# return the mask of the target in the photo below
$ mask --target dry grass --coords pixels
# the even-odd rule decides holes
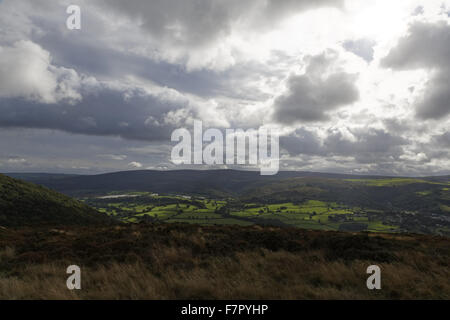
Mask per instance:
[[[0,250],[0,261],[4,260],[8,260],[12,259],[15,255],[15,249],[12,247],[8,247],[8,246]]]
[[[352,237],[360,235],[298,231],[289,235],[290,230],[249,228],[233,229],[221,227],[198,230],[190,226],[141,227],[119,228],[109,234],[104,230],[97,232],[58,233],[55,237],[45,238],[44,234],[34,233],[13,237],[17,248],[9,246],[0,251],[0,299],[7,299],[419,299],[450,299],[450,278],[448,254],[449,239],[420,237],[421,246],[416,246],[417,239],[413,236],[387,240],[386,247],[369,259],[366,251],[356,251],[357,245]],[[366,288],[366,267],[376,263],[382,268],[382,290],[371,291]],[[71,264],[79,264],[82,270],[82,289],[71,291],[66,288],[66,267]],[[328,251],[329,237],[336,239],[350,240],[344,250],[339,244],[331,249],[340,251],[338,259]],[[228,251],[218,252],[215,247],[226,238],[228,232],[234,232],[234,246],[226,247]],[[297,236],[298,248],[285,240],[285,232],[290,237]],[[367,237],[366,241],[376,249],[380,242],[371,243],[373,237]],[[271,237],[280,241],[278,246],[266,242]],[[31,246],[27,239],[34,239],[34,246],[25,250],[24,246]],[[86,248],[80,237],[90,243],[92,247]],[[134,247],[129,247],[127,240],[136,242]],[[102,252],[92,251],[95,243]],[[147,243],[150,231],[154,242]],[[121,232],[123,238],[118,238],[116,232]],[[412,241],[412,245],[406,245],[403,241]],[[70,258],[65,250],[72,250]],[[354,256],[361,252],[361,259]],[[143,240],[146,246],[138,246]]]

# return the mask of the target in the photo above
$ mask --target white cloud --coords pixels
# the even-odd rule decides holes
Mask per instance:
[[[11,158],[7,160],[8,163],[13,164],[23,164],[27,162],[27,160],[23,158]]]
[[[81,99],[81,95],[76,91],[79,86],[80,78],[74,70],[53,66],[51,63],[50,53],[43,49],[37,44],[27,40],[23,40],[15,43],[11,46],[0,46],[0,97],[18,97],[40,102],[49,103],[55,103],[61,100],[66,99],[74,101]]]
[[[99,157],[110,160],[114,160],[121,161],[127,159],[127,155],[123,155],[109,154],[102,154],[97,156],[99,156]]]
[[[141,163],[133,161],[134,162],[131,162],[127,165],[134,168],[142,168],[143,166]]]

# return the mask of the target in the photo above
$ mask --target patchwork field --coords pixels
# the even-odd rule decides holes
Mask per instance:
[[[446,185],[450,184],[449,182],[437,182],[428,180],[413,178],[386,178],[384,179],[344,179],[347,181],[359,183],[371,186],[385,187],[387,186],[391,187],[394,186],[398,186],[412,184],[427,184],[442,185]]]
[[[209,225],[231,224],[238,225],[251,225],[294,226],[299,228],[323,230],[419,233],[450,236],[450,176],[412,178],[408,177],[388,177],[343,175],[301,172],[281,172],[275,177],[260,176],[258,172],[229,170],[195,171],[186,170],[161,172],[147,170],[115,173],[93,176],[61,177],[50,178],[44,175],[38,182],[50,188],[74,197],[124,223],[139,223],[143,221],[171,223],[176,222]],[[29,178],[36,180],[36,175]]]
[[[142,221],[157,221],[171,223],[177,222],[192,223],[203,225],[241,225],[268,224],[284,226],[292,226],[306,229],[323,230],[388,232],[399,231],[397,226],[383,223],[382,219],[376,220],[376,210],[364,210],[358,207],[351,207],[333,202],[327,202],[315,200],[310,200],[297,204],[292,203],[266,204],[251,203],[245,204],[236,204],[233,199],[221,200],[189,197],[180,195],[164,196],[143,192],[123,194],[114,196],[110,195],[83,199],[83,201],[99,210],[124,222],[135,223]]]

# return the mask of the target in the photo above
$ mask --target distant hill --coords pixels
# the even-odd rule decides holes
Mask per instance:
[[[82,203],[69,197],[35,184],[19,180],[0,174],[0,226],[5,227],[38,226],[49,225],[87,225],[92,224],[107,223],[111,221],[106,215],[102,214]]]
[[[264,201],[273,203],[292,202],[301,202],[310,199],[342,203],[353,206],[376,209],[386,211],[399,210],[429,212],[438,213],[444,211],[441,207],[450,205],[449,193],[450,179],[431,179],[425,178],[421,179],[413,178],[381,178],[373,179],[365,178],[339,179],[315,177],[305,177],[303,178],[289,178],[266,184],[260,187],[249,190],[240,196],[242,201],[249,202],[260,202]]]
[[[5,175],[13,178],[35,183],[35,182],[48,181],[65,178],[74,177],[79,176],[75,174],[69,174],[47,173],[5,173]]]
[[[253,189],[275,182],[290,178],[313,177],[319,178],[344,179],[373,178],[368,176],[357,176],[345,174],[338,174],[294,171],[281,171],[275,176],[261,176],[259,171],[215,170],[175,170],[171,171],[137,170],[93,175],[62,175],[58,174],[14,173],[6,175],[37,183],[66,194],[78,196],[116,191],[149,191],[161,193],[181,193],[214,196],[236,196]]]

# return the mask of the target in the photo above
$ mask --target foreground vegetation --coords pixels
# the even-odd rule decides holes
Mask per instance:
[[[143,223],[109,227],[68,227],[57,229],[0,229],[0,299],[419,299],[450,299],[450,239],[430,236],[310,231],[295,228],[220,226],[204,226],[181,224],[147,224]],[[66,267],[73,264],[80,265],[82,272],[82,290],[69,291],[66,287]],[[382,272],[382,289],[373,291],[366,288],[366,268],[372,264],[380,265]]]

